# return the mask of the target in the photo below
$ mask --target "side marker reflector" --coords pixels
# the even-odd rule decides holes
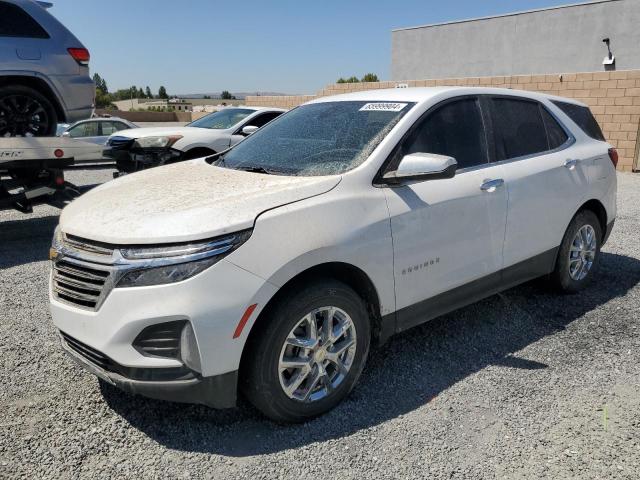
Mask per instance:
[[[237,326],[233,335],[234,339],[239,337],[241,335],[244,328],[247,322],[251,316],[258,304],[251,304],[246,310],[239,322]]]

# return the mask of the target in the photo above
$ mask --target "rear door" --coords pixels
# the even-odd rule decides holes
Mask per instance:
[[[491,117],[495,136],[496,154],[495,161],[504,167],[504,174],[509,200],[504,251],[504,263],[506,268],[526,261],[525,268],[533,274],[538,273],[542,274],[552,267],[555,256],[555,248],[559,246],[567,226],[588,189],[588,180],[583,162],[575,153],[571,146],[575,141],[572,135],[544,105],[536,101],[519,97],[504,96],[489,98]]]
[[[459,167],[454,178],[409,183],[403,186],[385,188],[392,228],[398,328],[403,329],[424,321],[436,314],[455,308],[456,303],[467,303],[468,298],[497,285],[502,264],[502,251],[506,221],[507,197],[503,182],[503,166],[489,163],[488,146],[484,119],[477,96],[454,99],[434,107],[399,146],[393,155],[391,165],[405,155],[416,152],[441,154],[455,157]],[[440,297],[441,301],[432,297],[456,289],[454,296]]]

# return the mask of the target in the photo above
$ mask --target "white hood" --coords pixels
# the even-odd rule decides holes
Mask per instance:
[[[79,197],[63,210],[60,219],[60,225],[63,232],[87,239],[114,244],[157,244],[204,239],[252,227],[257,216],[267,210],[327,192],[340,182],[340,176],[315,177],[276,176],[215,167],[200,159],[156,168],[129,175],[106,183]]]
[[[222,135],[227,131],[221,130],[193,127],[183,126],[168,126],[166,127],[146,127],[123,130],[117,132],[111,135],[111,137],[125,137],[133,139],[155,136],[181,135],[184,136],[204,136],[209,137],[218,135]]]

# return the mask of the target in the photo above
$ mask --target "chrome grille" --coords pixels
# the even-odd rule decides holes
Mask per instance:
[[[71,235],[66,234],[64,237],[64,245],[73,249],[97,255],[112,256],[114,250],[112,246],[99,242],[94,242]]]
[[[54,295],[60,300],[80,306],[85,308],[96,309],[99,305],[105,285],[109,278],[110,274],[109,270],[101,270],[65,260],[54,261],[53,268],[52,286]]]

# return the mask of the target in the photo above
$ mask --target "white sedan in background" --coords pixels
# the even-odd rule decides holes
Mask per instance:
[[[110,136],[118,131],[137,128],[137,125],[125,119],[116,117],[106,117],[102,118],[93,118],[79,121],[68,127],[59,135],[89,144],[94,144],[94,149],[89,145],[82,151],[86,153],[77,154],[74,158],[75,162],[99,161],[103,160],[102,152],[107,141]]]
[[[274,108],[240,106],[242,107],[229,107],[205,116],[183,127],[159,127],[139,128],[117,132],[108,139],[106,149],[103,153],[105,157],[115,160],[119,171],[127,173],[178,161],[208,156],[224,151],[286,111],[282,109]]]

